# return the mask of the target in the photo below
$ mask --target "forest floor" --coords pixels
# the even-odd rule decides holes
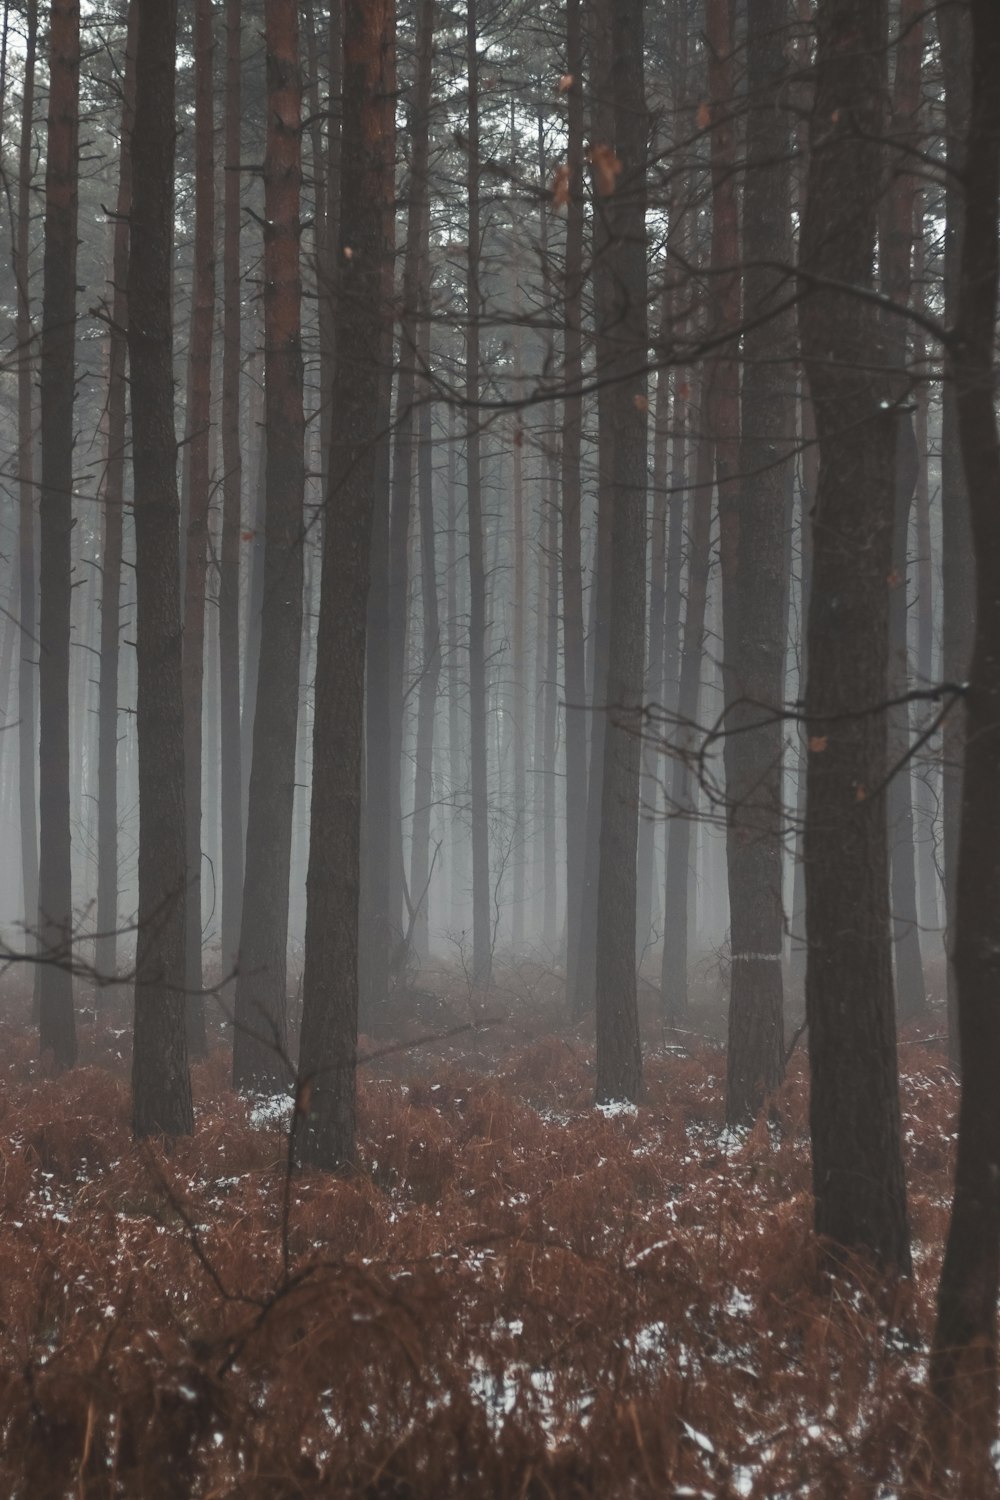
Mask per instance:
[[[107,998],[81,1024],[81,1067],[54,1079],[37,1058],[24,997],[0,995],[0,1494],[24,1500],[340,1497],[405,1500],[433,1497],[748,1497],[901,1495],[921,1442],[927,1348],[947,1215],[956,1097],[936,1014],[902,1035],[902,1093],[915,1267],[913,1277],[887,1290],[861,1268],[831,1280],[811,1238],[805,1048],[798,1046],[770,1121],[739,1137],[722,1129],[724,1066],[716,1016],[695,1011],[689,1031],[664,1034],[646,997],[646,1101],[638,1110],[594,1108],[592,1046],[565,1021],[557,977],[527,965],[501,972],[497,991],[475,1016],[458,976],[439,973],[362,1052],[381,1052],[360,1073],[360,1170],[351,1180],[288,1175],[287,1108],[259,1108],[232,1093],[221,1026],[209,1059],[195,1066],[196,1134],[170,1148],[131,1143],[126,1019]],[[411,1044],[474,1020],[476,1027],[427,1046]]]

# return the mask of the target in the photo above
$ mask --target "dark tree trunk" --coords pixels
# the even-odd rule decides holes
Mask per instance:
[[[136,50],[136,106],[133,139],[134,180],[127,293],[136,548],[139,794],[138,914],[133,1061],[133,1126],[137,1136],[190,1133],[193,1119],[185,1024],[184,962],[186,875],[179,529],[173,396],[172,311],[172,253],[174,201],[176,0],[131,0],[139,11]]]
[[[566,232],[563,293],[563,375],[565,394],[562,416],[561,484],[561,559],[566,758],[566,961],[567,993],[571,1007],[577,1012],[577,981],[580,956],[585,832],[587,801],[587,706],[581,549],[582,338],[583,233],[584,229],[582,35],[580,0],[566,0],[567,75],[571,80],[567,95]]]
[[[957,319],[949,351],[948,376],[954,392],[976,563],[974,646],[966,695],[965,758],[953,941],[962,1082],[954,1199],[940,1286],[930,1374],[932,1391],[942,1409],[947,1439],[968,1486],[963,1493],[991,1493],[996,1486],[990,1450],[997,1428],[997,1307],[1000,1272],[1000,1119],[996,1083],[1000,1068],[1000,1013],[997,1006],[1000,957],[1000,805],[996,793],[1000,769],[1000,533],[995,499],[1000,490],[1000,445],[995,408],[995,332],[998,296],[998,189],[1000,182],[1000,13],[990,0],[971,0],[971,90],[968,143],[964,166],[964,227],[959,270]]]
[[[886,8],[869,0],[820,0],[808,198],[802,234],[800,326],[804,359],[814,402],[820,459],[814,526],[806,698],[809,745],[805,847],[808,945],[806,991],[811,1079],[810,1114],[816,1230],[836,1246],[869,1253],[884,1266],[908,1269],[909,1249],[902,1161],[888,901],[888,859],[885,791],[888,666],[888,578],[891,568],[895,419],[887,405],[888,383],[872,353],[883,346],[880,314],[866,295],[873,286],[877,205],[883,164],[882,109],[885,81]]]
[[[346,0],[344,11],[344,119],[340,257],[336,332],[337,358],[333,397],[336,420],[330,467],[317,646],[312,797],[299,1096],[307,1111],[298,1130],[298,1160],[330,1170],[348,1167],[355,1159],[358,992],[358,932],[365,641],[374,493],[380,369],[371,352],[382,348],[385,322],[386,172],[392,159],[393,103],[388,83],[392,67],[392,11],[388,0]]]
[[[432,408],[427,391],[418,412],[417,483],[420,527],[422,635],[422,667],[418,698],[410,893],[415,910],[413,940],[418,958],[426,959],[429,950],[428,889],[431,872],[430,834],[433,797],[433,767],[435,720],[441,664],[441,650],[435,546],[433,485]],[[430,288],[429,265],[425,254],[420,303],[421,326],[419,340],[421,369],[430,368]]]
[[[34,952],[38,909],[37,680],[38,664],[33,431],[33,364],[29,261],[32,166],[32,126],[34,106],[38,11],[37,0],[28,0],[27,27],[19,155],[17,226],[14,249],[14,266],[17,286],[16,335],[18,354],[18,528],[20,638],[18,644],[18,696],[19,806],[25,951]]]
[[[793,407],[788,397],[794,353],[793,313],[780,268],[791,261],[789,135],[785,102],[788,0],[749,0],[747,19],[747,129],[743,232],[745,334],[743,343],[742,426],[737,472],[720,485],[726,742],[727,856],[731,922],[731,981],[727,1070],[727,1121],[732,1125],[751,1122],[781,1080],[784,1070],[782,960],[784,913],[782,896],[783,834],[782,762],[785,659],[787,482],[793,443]],[[732,109],[732,91],[727,89],[722,108]]]
[[[966,681],[973,647],[975,598],[973,558],[967,480],[962,461],[955,382],[946,379],[942,392],[941,472],[942,541],[942,675],[946,682]],[[959,264],[967,200],[961,189],[969,118],[970,37],[968,8],[944,5],[937,16],[945,97],[946,155],[944,294],[946,327],[956,325],[959,303]],[[966,708],[958,702],[944,722],[943,745],[942,811],[947,951],[953,954],[956,907],[959,829],[963,797],[962,782]],[[948,961],[949,1057],[954,1067],[960,1062],[955,963]]]
[[[467,162],[468,225],[466,366],[465,377],[467,412],[466,455],[469,544],[469,694],[470,716],[470,789],[472,832],[473,975],[477,986],[488,987],[492,962],[492,944],[487,746],[486,627],[486,576],[484,559],[479,404],[480,396],[480,236],[479,73],[476,0],[468,0],[466,11],[469,128]]]
[[[186,903],[185,974],[189,1052],[197,1058],[207,1055],[202,977],[202,727],[205,635],[205,608],[210,490],[211,374],[215,295],[214,174],[213,145],[213,78],[214,32],[211,0],[197,0],[194,18],[195,92],[195,233],[189,365],[189,402],[185,451],[187,504],[184,579],[183,689],[184,697],[186,846],[188,867],[188,898]]]
[[[249,793],[245,873],[235,1010],[233,1077],[235,1088],[278,1091],[289,1083],[286,1053],[286,964],[302,616],[305,471],[300,257],[301,101],[297,0],[267,0],[265,15],[268,92],[268,130],[264,172],[265,224],[264,238],[265,402],[267,507],[258,692],[259,711],[255,715]]]
[[[118,719],[120,612],[126,435],[127,285],[129,243],[128,223],[132,196],[131,138],[135,101],[135,37],[139,12],[133,5],[128,12],[118,190],[111,271],[112,288],[107,409],[108,436],[104,491],[100,649],[98,779],[98,860],[96,969],[101,976],[112,978],[116,970],[118,911]]]
[[[608,396],[612,449],[608,499],[612,505],[610,610],[597,913],[596,986],[596,1095],[598,1102],[637,1099],[641,1086],[641,1057],[636,988],[636,877],[645,630],[647,285],[645,220],[647,119],[643,70],[643,0],[617,0],[612,9],[612,66],[610,80],[614,103],[615,154],[622,167],[617,185],[602,204],[612,230],[601,275],[610,281],[598,303],[612,360],[599,367],[602,378],[611,380]]]
[[[71,554],[75,369],[78,134],[80,46],[80,0],[52,0],[49,37],[50,78],[47,147],[43,314],[40,387],[41,435],[39,670],[40,734],[39,777],[39,946],[45,958],[40,975],[40,1040],[43,1053],[50,1051],[58,1068],[74,1065],[77,1049],[73,1008],[72,958],[73,930],[70,811],[69,672],[70,660]]]
[[[220,794],[222,889],[221,929],[223,977],[231,972],[236,962],[240,931],[243,879],[242,762],[240,724],[240,653],[239,620],[242,463],[240,428],[241,300],[240,291],[240,186],[242,70],[242,0],[226,0],[226,63],[224,165],[223,292],[222,437],[223,474],[218,617],[219,644],[221,789]]]

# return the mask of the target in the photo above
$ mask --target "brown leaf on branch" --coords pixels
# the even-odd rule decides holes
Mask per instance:
[[[821,753],[828,748],[828,736],[824,735],[810,737],[808,741],[808,748],[811,753]]]
[[[600,196],[607,196],[615,191],[616,180],[622,171],[622,164],[610,145],[598,143],[590,148],[588,159],[593,170],[595,185]]]
[[[699,105],[696,114],[696,123],[699,130],[705,130],[710,126],[712,117],[711,107],[708,101],[702,101]]]
[[[570,200],[570,171],[568,165],[562,164],[557,168],[553,178],[552,187],[552,199],[554,206],[559,207],[567,205]]]

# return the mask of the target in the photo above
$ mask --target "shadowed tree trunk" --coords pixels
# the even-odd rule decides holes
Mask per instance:
[[[737,471],[720,487],[726,740],[727,858],[731,921],[731,980],[727,1066],[727,1122],[749,1123],[781,1081],[784,1069],[782,962],[784,915],[782,895],[783,833],[782,769],[785,660],[787,481],[794,438],[792,402],[794,323],[783,267],[791,260],[789,131],[784,97],[788,0],[749,0],[747,19],[747,133],[743,212],[744,310],[742,425]],[[729,89],[723,107],[733,108]]]
[[[410,883],[411,901],[419,906],[415,915],[413,941],[418,958],[425,959],[429,952],[428,887],[431,871],[430,835],[433,794],[433,768],[435,719],[441,663],[441,652],[434,523],[433,484],[432,409],[426,392],[418,413],[417,485],[419,510],[422,593],[422,666],[418,698],[414,805]],[[419,348],[421,369],[428,369],[430,359],[430,288],[429,263],[425,256],[421,283]]]
[[[134,181],[127,294],[136,546],[139,798],[138,911],[133,1058],[133,1124],[136,1136],[189,1133],[193,1122],[185,1024],[184,975],[186,875],[179,529],[173,396],[172,317],[172,260],[174,185],[176,0],[131,0],[139,12],[136,45],[136,106],[133,139]]]
[[[222,888],[221,932],[223,977],[235,966],[239,941],[243,880],[242,762],[240,727],[240,653],[239,620],[242,459],[240,433],[241,310],[240,297],[240,185],[242,69],[242,0],[226,0],[226,59],[224,173],[222,433],[223,478],[218,611],[219,648],[221,789],[220,794]]]
[[[98,862],[96,967],[99,974],[111,979],[116,971],[118,908],[118,721],[120,610],[126,433],[127,285],[129,242],[128,227],[132,193],[131,138],[135,101],[135,36],[138,20],[137,7],[129,8],[126,48],[118,191],[112,253],[112,288],[107,409],[108,432],[104,495],[100,650],[98,780]]]
[[[21,629],[18,644],[18,695],[19,807],[22,884],[26,951],[34,952],[38,909],[38,807],[36,765],[37,747],[37,611],[33,429],[33,337],[30,312],[29,234],[31,209],[32,145],[38,12],[36,0],[29,0],[26,17],[27,27],[19,152],[17,226],[14,248],[14,266],[17,286],[16,333],[18,356],[18,506],[19,614]]]
[[[388,85],[392,67],[392,13],[389,0],[344,0],[344,134],[336,334],[337,357],[333,393],[335,418],[324,539],[321,604],[317,638],[312,808],[311,813],[303,1008],[299,1069],[299,1099],[307,1111],[298,1129],[297,1154],[300,1162],[334,1170],[350,1165],[355,1157],[358,994],[358,936],[365,641],[373,511],[381,352],[386,317],[384,264],[387,255],[385,201],[393,131],[393,103]]]
[[[50,1051],[58,1068],[73,1066],[77,1053],[71,970],[73,931],[70,812],[69,675],[70,657],[71,555],[75,369],[80,12],[78,0],[52,0],[49,36],[49,90],[40,390],[41,434],[39,669],[40,737],[39,770],[39,947],[56,961],[42,964],[39,992],[40,1040],[43,1053]]]
[[[303,562],[304,432],[300,254],[301,101],[297,0],[268,0],[265,11],[268,93],[268,127],[264,177],[265,211],[264,247],[265,397],[267,506],[258,695],[261,710],[255,714],[249,793],[245,874],[236,994],[233,1078],[235,1088],[279,1091],[287,1085],[286,1036],[286,964],[302,622]]]
[[[563,292],[563,378],[565,393],[562,416],[562,439],[560,463],[562,610],[566,751],[566,962],[567,992],[572,1009],[577,1010],[577,980],[581,946],[582,897],[587,798],[587,706],[581,559],[582,311],[584,206],[583,197],[583,130],[582,33],[580,0],[566,0],[567,53],[567,156],[564,192],[567,212]]]
[[[207,1055],[202,977],[202,760],[206,582],[210,491],[211,373],[215,295],[214,172],[213,147],[213,76],[214,36],[211,0],[197,0],[194,19],[195,95],[195,220],[192,307],[189,358],[189,403],[185,451],[187,508],[185,545],[183,666],[185,751],[185,804],[189,894],[186,904],[185,970],[186,974],[188,1041],[191,1056]]]
[[[1000,1121],[996,1085],[1000,1064],[1000,1013],[996,1004],[1000,967],[1000,805],[996,793],[1000,769],[1000,522],[995,501],[1000,489],[1000,446],[995,407],[995,333],[998,297],[998,193],[1000,181],[1000,12],[990,0],[971,0],[971,91],[968,144],[964,167],[964,229],[960,256],[957,319],[949,351],[948,378],[953,385],[976,563],[974,644],[966,696],[965,757],[952,955],[955,973],[962,1085],[953,1207],[940,1284],[930,1374],[932,1391],[939,1404],[939,1434],[968,1486],[963,1493],[990,1493],[996,1486],[991,1452],[997,1429],[997,1306],[1000,1275]]]
[[[881,182],[887,8],[870,0],[820,0],[815,93],[810,135],[810,171],[800,256],[803,296],[799,311],[802,348],[814,404],[820,459],[808,628],[807,722],[809,741],[805,843],[808,950],[806,988],[811,1084],[810,1108],[816,1231],[837,1246],[867,1252],[886,1267],[909,1268],[909,1246],[902,1162],[888,901],[888,859],[885,791],[889,605],[887,582],[891,568],[895,419],[887,407],[888,382],[872,352],[884,350],[880,312],[864,294],[873,288],[878,193]]]
[[[604,735],[597,915],[596,984],[596,1100],[636,1100],[641,1086],[641,1060],[636,989],[636,874],[645,633],[647,276],[645,231],[647,122],[643,69],[643,0],[615,0],[611,15],[612,63],[609,79],[614,103],[615,153],[621,172],[601,206],[611,222],[601,274],[609,280],[599,304],[610,361],[598,368],[601,378],[609,380],[608,397],[612,450],[607,499],[611,504],[611,578],[606,715],[595,731]]]

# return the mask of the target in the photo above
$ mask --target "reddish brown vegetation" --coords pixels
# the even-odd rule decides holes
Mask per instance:
[[[646,1069],[648,1103],[608,1119],[592,1107],[593,1059],[538,982],[530,1016],[449,1042],[445,1061],[425,1050],[395,1055],[370,1068],[360,1090],[359,1175],[350,1181],[306,1174],[291,1181],[284,1225],[286,1143],[279,1127],[254,1128],[247,1103],[227,1090],[228,1056],[221,1044],[195,1071],[197,1132],[168,1151],[132,1144],[124,1036],[105,1024],[81,1027],[83,1067],[56,1080],[45,1075],[26,1027],[4,1024],[0,1131],[0,1493],[19,1496],[130,1497],[442,1496],[891,1495],[919,1446],[932,1288],[944,1234],[955,1094],[938,1045],[907,1037],[903,1096],[916,1250],[916,1274],[887,1301],[845,1281],[824,1282],[811,1236],[803,1054],[796,1055],[773,1118],[739,1142],[722,1135],[724,1054],[702,1041],[691,1056],[652,1051]]]

